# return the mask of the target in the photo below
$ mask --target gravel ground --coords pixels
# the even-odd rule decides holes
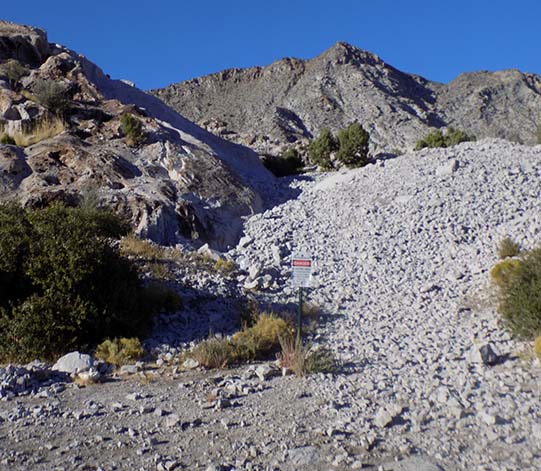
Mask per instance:
[[[276,376],[259,378],[254,366],[216,372],[181,372],[168,364],[122,380],[81,388],[69,383],[64,390],[49,384],[46,394],[22,396],[0,402],[0,468],[8,470],[99,469],[347,470],[351,469],[481,471],[541,469],[541,406],[539,395],[541,365],[526,354],[532,346],[514,341],[499,326],[488,271],[497,260],[495,247],[504,236],[511,236],[525,248],[535,247],[540,240],[541,146],[525,147],[498,140],[485,140],[440,150],[423,150],[352,171],[284,180],[272,193],[283,202],[285,195],[299,195],[247,220],[240,244],[228,253],[244,270],[234,284],[254,290],[261,301],[290,308],[296,295],[289,282],[291,254],[299,249],[313,253],[317,267],[307,300],[320,305],[321,315],[312,342],[330,347],[342,363],[336,373],[302,378]],[[157,329],[153,346],[166,351],[181,323],[169,319]],[[488,343],[497,355],[493,366],[480,360],[479,348]],[[213,299],[214,311],[205,318],[205,329],[215,321],[217,301]],[[174,352],[189,344],[190,334],[172,346]]]

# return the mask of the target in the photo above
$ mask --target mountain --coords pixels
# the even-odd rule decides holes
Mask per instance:
[[[0,136],[5,144],[0,144],[0,201],[18,201],[28,206],[40,206],[56,200],[75,205],[87,194],[91,194],[98,204],[111,207],[130,221],[136,233],[162,244],[209,242],[214,247],[223,249],[235,242],[240,231],[242,218],[262,209],[261,191],[275,179],[262,165],[257,155],[250,149],[224,140],[202,129],[168,107],[161,101],[126,82],[109,78],[100,68],[81,55],[62,46],[49,43],[45,31],[2,21],[0,25]],[[129,142],[122,125],[124,114],[141,123],[143,138],[135,145]],[[62,117],[47,100],[47,93],[63,103]]]
[[[541,137],[541,76],[513,71],[463,73],[447,85],[430,81],[418,76],[399,71],[375,55],[340,41],[319,56],[310,60],[286,58],[267,66],[244,69],[231,69],[150,91],[179,112],[218,135],[250,147],[261,154],[276,153],[293,144],[300,146],[316,136],[322,127],[328,127],[335,131],[357,120],[370,132],[373,152],[401,153],[413,147],[416,141],[435,128],[450,126],[461,128],[480,137],[501,137],[531,144]]]

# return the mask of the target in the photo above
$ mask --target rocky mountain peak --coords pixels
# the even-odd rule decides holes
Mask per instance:
[[[319,58],[327,61],[334,65],[346,65],[344,64],[360,65],[364,64],[374,66],[385,66],[384,62],[376,55],[365,50],[356,47],[348,43],[339,41],[330,48],[322,53]]]

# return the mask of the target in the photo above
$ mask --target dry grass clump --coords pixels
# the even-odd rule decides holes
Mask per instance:
[[[177,261],[180,257],[180,251],[172,248],[162,247],[153,243],[150,241],[141,239],[133,234],[131,234],[122,238],[120,248],[121,254],[125,256],[137,259],[143,263],[156,279],[169,280],[174,276],[168,263]]]
[[[215,262],[214,267],[215,270],[225,275],[229,275],[235,271],[237,267],[236,267],[235,263],[229,260],[224,259],[220,258]]]
[[[157,261],[165,259],[167,254],[167,249],[152,243],[151,241],[141,239],[133,234],[129,234],[121,239],[120,250],[122,254],[126,256],[144,259],[146,261]]]
[[[98,359],[117,366],[128,364],[138,360],[145,354],[140,341],[138,338],[116,338],[112,340],[107,339],[96,347],[95,355]]]
[[[280,348],[280,338],[293,337],[293,330],[289,323],[273,314],[267,313],[261,313],[253,325],[249,327],[244,327],[229,339],[210,338],[198,343],[188,355],[195,359],[203,366],[207,368],[222,368],[233,363],[239,363],[267,359]]]
[[[507,236],[500,243],[497,250],[498,256],[502,260],[506,258],[518,256],[520,253],[520,245]]]
[[[38,122],[27,131],[17,132],[10,135],[6,133],[3,138],[6,143],[14,144],[21,147],[26,147],[56,136],[66,130],[65,122],[60,117],[50,117],[38,121]]]
[[[280,339],[293,335],[293,329],[285,320],[270,313],[263,313],[257,319],[253,326],[244,329],[234,334],[231,341],[235,348],[234,355],[240,361],[250,361],[267,357],[280,347]]]
[[[297,376],[301,377],[306,375],[318,373],[328,373],[336,370],[336,360],[331,351],[323,347],[313,348],[309,346],[303,346],[294,336],[280,337],[281,352],[277,356],[281,367],[291,371]]]
[[[190,356],[199,362],[203,367],[212,369],[217,368],[223,368],[227,366],[233,357],[233,346],[227,339],[209,338],[199,343],[191,352]]]

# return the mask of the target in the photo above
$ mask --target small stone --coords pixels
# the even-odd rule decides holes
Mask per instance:
[[[252,281],[249,281],[249,278],[244,284],[244,288],[247,290],[253,290],[258,288],[259,287],[260,279],[258,278]]]
[[[244,236],[239,240],[238,244],[238,248],[242,249],[243,248],[249,245],[253,240],[250,236]]]
[[[153,413],[154,416],[158,417],[162,417],[162,416],[166,415],[164,410],[160,408],[156,408]]]
[[[132,401],[136,401],[142,399],[142,395],[136,392],[134,392],[126,395],[126,399]]]
[[[154,406],[147,404],[148,405],[144,405],[140,406],[139,410],[140,414],[146,414],[151,413],[155,410],[154,407]]]
[[[136,374],[141,369],[136,365],[123,365],[120,369],[120,374]]]
[[[320,460],[320,456],[318,451],[316,447],[310,446],[305,446],[289,450],[288,456],[289,454],[289,461],[292,465],[299,466],[304,466],[317,464]]]
[[[257,376],[261,381],[265,381],[277,373],[276,369],[267,364],[262,364],[264,365],[260,365],[256,368],[255,372]]]
[[[374,420],[375,425],[381,428],[383,428],[390,424],[392,422],[393,418],[389,412],[385,409],[385,408],[381,407],[380,408],[377,412],[375,417]]]
[[[200,365],[198,361],[192,358],[188,358],[183,362],[182,367],[187,370],[191,370],[199,367]]]
[[[453,174],[459,167],[459,161],[456,159],[451,159],[449,161],[437,168],[436,173],[437,176],[448,176]]]
[[[173,413],[166,417],[165,422],[165,426],[169,428],[172,428],[177,426],[181,421],[181,419],[178,414],[174,413]]]
[[[490,366],[496,365],[499,361],[499,356],[494,350],[491,344],[487,344],[480,347],[479,351],[483,364]]]

